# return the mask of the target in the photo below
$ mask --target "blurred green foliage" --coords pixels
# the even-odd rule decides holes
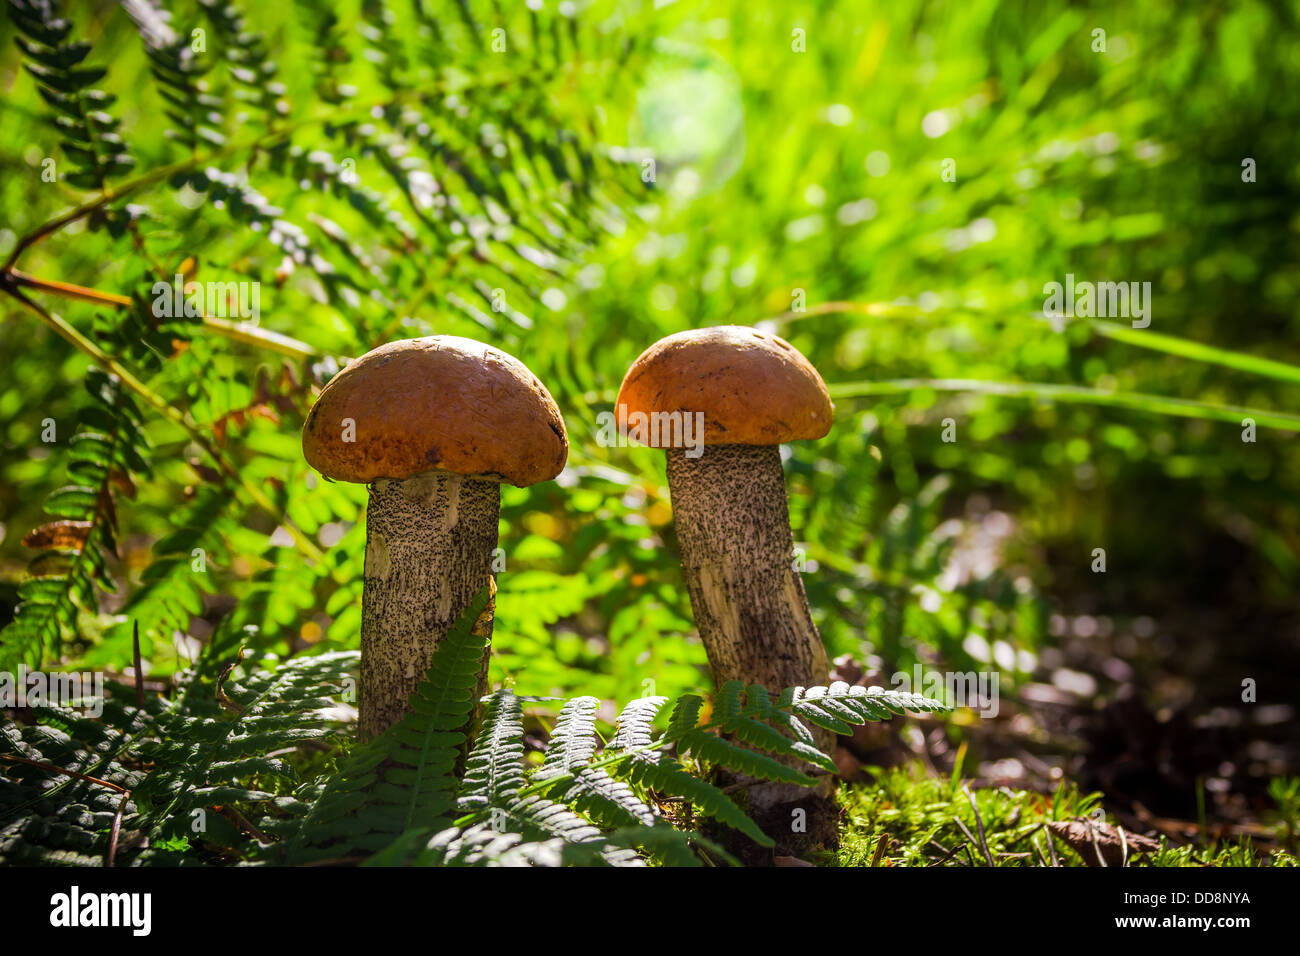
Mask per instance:
[[[68,4],[76,38],[86,38],[135,169],[114,174],[116,186],[173,163],[190,167],[106,204],[119,218],[73,224],[23,252],[24,273],[133,297],[195,257],[201,279],[261,281],[261,328],[303,341],[315,355],[292,356],[191,323],[150,343],[127,311],[29,293],[119,360],[193,428],[145,407],[150,460],[117,501],[119,553],[107,566],[115,588],[82,605],[64,636],[72,660],[119,668],[130,662],[130,622],[140,620],[149,672],[171,672],[207,640],[269,653],[357,646],[365,489],[320,481],[302,461],[297,437],[312,391],[345,359],[395,337],[447,332],[488,340],[521,358],[551,389],[569,424],[571,463],[557,483],[505,492],[493,676],[522,694],[675,695],[708,683],[678,567],[661,453],[597,446],[595,430],[630,362],[659,336],[691,325],[764,323],[804,351],[834,389],[838,419],[829,437],[787,449],[792,519],[813,611],[833,654],[852,653],[885,670],[922,660],[1026,672],[1046,638],[1044,592],[1086,574],[1094,548],[1107,548],[1116,596],[1170,576],[1214,576],[1188,567],[1226,535],[1241,543],[1256,600],[1286,601],[1300,574],[1300,481],[1293,421],[1243,444],[1235,405],[1289,414],[1300,396],[1296,378],[1249,357],[1300,364],[1297,119],[1297,3],[851,2],[540,5],[451,2],[242,5],[247,27],[232,27],[223,7],[170,2],[178,36],[205,29],[206,52],[150,47],[122,8],[106,3]],[[6,296],[0,334],[0,553],[13,605],[46,497],[64,484],[89,361],[32,310]],[[73,169],[6,19],[1,23],[0,251],[97,191],[40,177],[46,157]],[[1087,279],[1153,283],[1152,336],[1042,318],[1045,283]],[[1158,335],[1226,350],[1189,358]],[[1149,395],[1196,402],[1169,416]],[[993,395],[949,380],[999,384],[1014,395]],[[59,441],[41,442],[43,420],[59,423]],[[192,571],[193,548],[207,554],[203,577]],[[229,469],[195,441],[209,439]]]

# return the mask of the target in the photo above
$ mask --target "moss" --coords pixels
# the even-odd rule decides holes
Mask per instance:
[[[1102,795],[1081,793],[1075,785],[1065,782],[1052,794],[1006,788],[973,788],[962,780],[928,776],[919,764],[886,770],[870,769],[872,782],[841,785],[837,798],[842,810],[840,846],[834,864],[842,867],[871,866],[987,865],[979,834],[997,866],[1039,866],[1055,857],[1061,866],[1083,866],[1083,858],[1056,836],[1049,848],[1047,824],[1097,814]],[[1131,866],[1297,866],[1294,854],[1243,838],[1179,846],[1162,837],[1158,851],[1132,858]],[[1113,827],[1117,821],[1107,814],[1106,824]]]

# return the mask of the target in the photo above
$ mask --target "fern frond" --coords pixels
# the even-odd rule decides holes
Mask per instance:
[[[738,861],[723,848],[694,831],[679,829],[661,820],[650,826],[627,827],[606,833],[604,839],[611,845],[638,849],[656,859],[664,866],[679,867],[698,867],[704,865],[695,851],[697,847],[704,849],[714,858],[732,865],[738,865]]]
[[[139,711],[111,696],[104,701],[102,718],[96,720],[69,709],[48,706],[33,709],[34,725],[0,721],[0,774],[5,785],[0,786],[0,862],[7,864],[101,866],[109,850],[109,828],[120,807],[124,815],[124,831],[129,837],[137,808],[129,799],[123,804],[122,791],[130,791],[144,776],[124,764],[122,757],[135,736],[144,731],[160,708],[159,701],[150,701],[146,711]],[[105,781],[110,787],[5,758],[15,758]]]
[[[216,808],[241,809],[257,834],[272,836],[284,829],[286,821],[306,810],[281,791],[296,775],[280,752],[329,733],[324,713],[357,661],[354,652],[295,659],[272,671],[256,670],[241,684],[228,687],[229,706],[243,709],[234,717],[220,711],[212,684],[186,674],[175,701],[147,695],[142,709],[122,700],[134,692],[110,685],[99,719],[66,708],[34,707],[35,724],[0,723],[0,768],[6,786],[0,787],[0,863],[103,865],[109,853],[111,824],[121,814],[117,861],[193,863],[198,859],[171,848],[184,842],[251,853],[248,834],[239,832]]]
[[[563,707],[552,730],[542,767],[537,771],[537,775],[543,778],[583,767],[594,757],[598,744],[596,722],[601,702],[595,697],[585,696],[571,699]]]
[[[656,818],[653,812],[625,782],[616,780],[605,770],[587,766],[596,756],[598,744],[595,723],[600,703],[595,697],[578,697],[566,703],[552,732],[543,765],[533,774],[532,781],[541,781],[561,777],[554,788],[542,792],[547,796],[565,801],[603,826],[620,827],[653,826]]]
[[[637,751],[636,757],[653,757],[649,752],[639,753],[652,745],[651,731],[653,722],[664,705],[668,703],[668,698],[660,696],[652,696],[633,700],[628,703],[619,715],[616,732],[609,745],[609,751]]]
[[[730,734],[779,757],[796,757],[832,773],[835,765],[829,756],[816,750],[812,735],[790,711],[803,712],[815,723],[850,727],[908,710],[949,711],[948,705],[914,694],[856,687],[840,682],[827,687],[789,688],[775,701],[758,685],[747,689],[732,681],[719,692],[712,722],[700,724],[704,701],[696,695],[684,695],[675,703],[667,731],[654,741],[648,729],[664,698],[651,698],[633,702],[620,718],[620,727],[605,756],[593,760],[586,768],[560,775],[558,767],[523,793],[542,787],[553,793],[560,783],[590,769],[608,770],[612,778],[663,797],[675,797],[687,801],[696,812],[710,816],[768,847],[772,842],[726,793],[685,769],[678,759],[661,751],[672,744],[710,766],[763,779],[811,785],[815,780],[766,754],[751,750],[721,735]]]
[[[280,102],[286,91],[284,84],[276,79],[278,66],[268,55],[262,35],[248,32],[242,10],[227,0],[198,0],[221,44],[222,54],[229,66],[229,72],[237,85],[233,96],[239,101],[250,104],[262,113],[266,122],[273,123],[281,113]]]
[[[82,66],[91,49],[90,43],[68,40],[73,24],[57,15],[57,4],[49,0],[9,0],[9,8],[20,35],[15,39],[25,56],[24,68],[36,79],[41,97],[54,112],[53,122],[60,135],[63,150],[74,168],[62,176],[65,182],[82,189],[103,189],[109,179],[122,175],[134,168],[134,162],[118,130],[120,121],[108,112],[116,98],[94,87],[108,72],[103,68]]]
[[[27,577],[19,588],[19,603],[12,622],[0,633],[0,666],[11,671],[19,662],[38,667],[42,661],[58,655],[65,640],[77,636],[77,615],[98,613],[97,591],[114,592],[117,586],[108,570],[108,558],[116,555],[118,529],[116,501],[118,495],[134,496],[136,477],[150,470],[144,456],[149,446],[143,432],[140,412],[117,380],[93,367],[86,373],[86,386],[93,404],[82,412],[80,426],[69,442],[68,476],[72,483],[55,490],[46,501],[46,511],[54,520],[34,529],[24,539],[24,544],[41,552],[30,564]]]
[[[317,53],[311,68],[316,78],[315,93],[326,103],[337,105],[343,103],[353,91],[339,79],[339,72],[352,58],[344,39],[344,32],[337,14],[330,6],[317,3],[312,0],[294,0],[294,7],[301,20],[312,33],[312,49]]]
[[[222,116],[223,103],[219,98],[206,91],[203,78],[212,68],[212,60],[194,54],[187,35],[172,35],[163,41],[141,30],[146,42],[146,53],[151,62],[151,71],[158,83],[159,93],[167,105],[163,113],[172,123],[164,133],[180,142],[193,155],[197,155],[201,146],[222,147],[226,142],[226,137],[213,120]],[[137,4],[127,9],[139,9]]]
[[[337,856],[339,846],[376,852],[389,846],[408,830],[440,830],[449,823],[459,782],[454,772],[464,745],[488,634],[473,627],[489,600],[490,591],[483,589],[440,642],[427,675],[410,699],[411,712],[377,738],[353,749],[305,817],[286,849],[288,863]]]
[[[157,766],[132,793],[141,813],[141,825],[153,839],[190,836],[197,812],[209,827],[216,821],[208,808],[233,804],[250,807],[272,801],[280,784],[292,786],[299,783],[290,764],[267,755],[326,737],[330,732],[324,713],[357,663],[355,653],[343,652],[289,660],[273,671],[255,670],[243,683],[223,689],[225,697],[238,713],[225,714],[208,684],[193,683],[177,704],[156,720],[157,739],[139,747],[140,756]]]
[[[490,698],[482,729],[467,764],[460,801],[461,810],[485,810],[490,813],[491,826],[499,832],[517,832],[534,842],[555,838],[568,843],[585,843],[600,840],[601,831],[563,803],[534,794],[518,796],[526,781],[523,765],[523,742],[522,707],[518,698],[508,689],[499,691]],[[588,800],[615,814],[622,808],[611,791],[599,790],[600,777],[588,775],[584,781],[574,753],[571,766],[579,771],[579,778],[567,778],[573,789],[583,791]],[[611,865],[638,865],[642,860],[633,852],[617,848],[600,853]],[[565,743],[581,749],[580,732]],[[576,711],[569,715],[575,723],[582,723],[582,718],[572,716]],[[553,764],[552,775],[564,773]]]
[[[677,797],[687,801],[696,812],[709,816],[742,833],[761,845],[770,847],[773,843],[730,797],[715,786],[685,770],[676,760],[665,757],[656,762],[639,761],[629,757],[615,768],[614,774],[637,785],[656,792],[663,797]]]
[[[640,860],[634,853],[614,847],[605,838],[575,842],[559,837],[529,840],[524,834],[516,832],[499,832],[490,826],[479,824],[463,830],[452,829],[436,835],[414,861],[421,866],[551,867],[570,866],[639,865]],[[621,862],[610,862],[612,857]]]
[[[697,731],[684,735],[678,742],[679,750],[689,751],[698,761],[714,766],[723,766],[751,777],[780,782],[812,786],[816,782],[813,778],[780,762],[764,753],[740,746],[720,736],[707,732]],[[774,752],[794,756],[793,748],[788,740],[785,746],[773,746]]]
[[[467,762],[459,802],[462,809],[473,809],[480,806],[491,806],[514,797],[524,784],[522,706],[509,689],[496,692],[490,697],[479,734]]]

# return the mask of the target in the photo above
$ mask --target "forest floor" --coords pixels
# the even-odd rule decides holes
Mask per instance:
[[[840,739],[841,802],[845,809],[840,865],[881,865],[1295,865],[1300,824],[1300,752],[1295,735],[1295,707],[1270,691],[1300,684],[1300,616],[1284,601],[1260,602],[1256,583],[1231,570],[1231,550],[1218,556],[1230,566],[1219,579],[1203,586],[1186,580],[1119,595],[1090,589],[1086,579],[1057,576],[1053,606],[1069,610],[1052,617],[1053,639],[1030,680],[1002,693],[996,717],[961,711],[946,720],[923,717],[896,724],[870,724]],[[1146,608],[1145,616],[1127,617],[1114,613],[1115,606]],[[853,682],[853,663],[840,661],[841,675]],[[865,683],[881,683],[881,674],[866,674]]]

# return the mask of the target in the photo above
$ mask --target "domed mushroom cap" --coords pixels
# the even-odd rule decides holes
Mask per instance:
[[[308,416],[303,431],[303,450],[306,461],[328,478],[365,484],[381,478],[404,479],[432,469],[501,480],[522,487],[555,477],[567,461],[568,440],[563,419],[547,388],[520,362],[504,352],[474,340],[452,336],[433,336],[384,344],[352,362],[326,385]]]
[[[799,351],[779,337],[741,326],[719,326],[676,333],[660,340],[644,352],[627,372],[616,402],[627,407],[627,413],[704,412],[704,442],[718,444],[773,445],[790,441],[825,437],[832,423],[833,407],[826,386],[817,371]]]

